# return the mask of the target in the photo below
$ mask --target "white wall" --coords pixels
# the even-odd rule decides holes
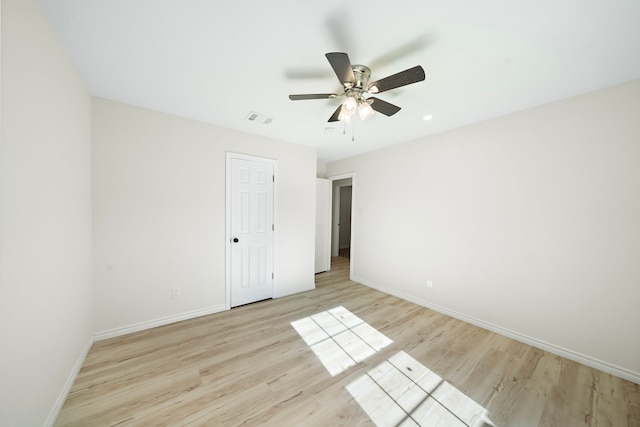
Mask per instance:
[[[318,161],[317,164],[316,169],[317,167],[316,173],[316,177],[325,179],[326,177],[326,162],[320,161]]]
[[[90,96],[58,43],[39,6],[34,0],[2,0],[2,45],[0,179],[0,426],[37,426],[52,422],[70,385],[67,381],[73,377],[92,341],[93,305],[91,281]]]
[[[314,148],[264,138],[106,100],[93,98],[93,147],[94,277],[96,300],[96,329],[99,338],[195,315],[223,310],[225,306],[225,226],[225,173],[226,151],[236,152],[278,159],[278,173],[276,185],[275,286],[276,297],[314,288],[314,262],[316,153]],[[182,298],[171,299],[172,287],[182,288]]]
[[[640,80],[577,97],[327,165],[327,176],[355,171],[358,179],[354,203],[355,246],[352,250],[353,279],[471,321],[635,381],[640,381],[640,166]],[[434,280],[434,289],[427,289],[426,280]]]

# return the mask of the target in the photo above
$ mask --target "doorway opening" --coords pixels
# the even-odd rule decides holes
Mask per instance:
[[[335,256],[341,260],[348,260],[350,265],[349,268],[351,277],[353,265],[353,256],[354,228],[355,218],[353,214],[354,204],[355,173],[350,173],[331,177],[328,178],[332,183],[332,195],[331,248],[332,264]]]
[[[336,256],[350,259],[352,218],[352,179],[349,178],[340,180],[333,181],[335,198],[334,199],[333,221],[334,227],[333,231],[332,256]]]

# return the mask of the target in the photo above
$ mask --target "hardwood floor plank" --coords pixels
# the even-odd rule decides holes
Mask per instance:
[[[333,258],[331,271],[316,275],[316,289],[300,294],[238,307],[228,311],[172,324],[94,343],[56,421],[55,426],[256,426],[368,426],[375,425],[368,414],[371,405],[362,406],[349,390],[356,384],[382,388],[363,391],[369,396],[395,396],[403,406],[409,402],[418,409],[403,409],[387,397],[386,410],[374,409],[378,420],[390,419],[392,413],[399,414],[405,425],[415,425],[413,418],[442,416],[450,420],[472,419],[485,409],[495,426],[640,426],[640,391],[638,385],[355,283],[348,280],[349,260]],[[362,349],[372,354],[364,360],[356,352],[350,368],[332,374],[291,324],[299,321],[341,306],[392,341],[388,346],[371,350],[364,338],[349,330],[334,338],[337,351]],[[390,360],[414,360],[402,369],[427,370],[440,379],[434,390],[419,391],[419,385],[397,374],[372,382],[370,375],[388,365]],[[340,330],[342,326],[323,315]]]

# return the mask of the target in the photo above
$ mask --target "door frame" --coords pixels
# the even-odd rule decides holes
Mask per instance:
[[[350,269],[349,276],[351,280],[353,278],[354,262],[355,258],[354,256],[356,229],[357,216],[362,213],[361,209],[357,209],[356,202],[356,172],[351,172],[326,177],[331,181],[333,189],[333,182],[344,179],[351,178],[352,195],[351,212],[352,212],[351,219],[350,248]],[[334,208],[333,203],[333,196],[332,199],[332,213]],[[331,235],[333,236],[333,223],[332,225]]]
[[[226,285],[225,294],[225,310],[231,309],[231,212],[231,186],[232,174],[231,163],[232,159],[236,159],[261,162],[270,163],[273,165],[274,182],[273,185],[273,222],[274,226],[273,239],[273,269],[274,273],[273,282],[273,295],[276,295],[277,276],[275,273],[277,269],[276,262],[276,258],[277,220],[277,191],[278,161],[275,159],[233,152],[226,152],[226,188],[225,211],[226,223],[225,228],[225,250],[226,266],[225,279]]]

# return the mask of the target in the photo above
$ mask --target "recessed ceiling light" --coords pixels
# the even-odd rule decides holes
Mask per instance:
[[[431,115],[425,115],[423,118],[423,120],[428,121],[433,119],[433,116]]]

